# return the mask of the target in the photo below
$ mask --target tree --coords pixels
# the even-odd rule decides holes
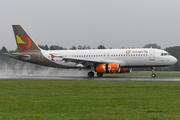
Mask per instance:
[[[105,49],[107,48],[103,45],[100,45],[96,48],[99,49]]]
[[[1,57],[1,61],[4,62],[9,62],[9,57],[3,53],[8,53],[8,52],[5,46],[3,46],[1,50],[1,54],[0,52]]]
[[[41,49],[45,50],[45,46],[43,45],[39,45],[38,43],[38,45]]]
[[[85,46],[79,45],[78,48],[79,50],[84,49],[90,49],[90,46],[83,45]]]
[[[78,51],[79,50],[83,49],[83,46],[79,45],[78,47]]]
[[[45,50],[49,50],[49,49],[48,45],[45,45]]]
[[[50,48],[50,50],[67,50],[67,49],[57,45],[51,45]]]
[[[76,48],[77,47],[73,46],[69,49],[72,50],[76,50]]]
[[[161,46],[159,46],[156,44],[155,43],[153,44],[149,43],[151,44],[147,44],[142,48],[152,48],[150,47],[155,48],[161,49]]]
[[[12,50],[8,51],[10,54],[18,52],[18,48],[14,49],[16,50]]]
[[[8,53],[8,52],[5,46],[3,46],[1,51],[3,52],[1,53]]]
[[[48,45],[38,45],[41,49],[45,50],[49,50],[49,49]]]
[[[85,49],[91,49],[91,47],[89,46],[85,46]]]

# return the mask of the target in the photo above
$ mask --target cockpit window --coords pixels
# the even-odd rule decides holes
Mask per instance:
[[[164,53],[165,56],[169,55],[169,53]]]
[[[170,55],[169,53],[161,53],[161,56],[165,56]]]

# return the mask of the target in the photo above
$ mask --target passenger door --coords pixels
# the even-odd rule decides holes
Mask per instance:
[[[150,50],[149,53],[149,60],[151,61],[155,60],[155,51],[154,50]]]

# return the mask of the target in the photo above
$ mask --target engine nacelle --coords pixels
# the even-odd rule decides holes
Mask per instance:
[[[130,73],[131,72],[131,68],[121,68],[120,72],[121,70],[121,73]]]
[[[99,73],[120,73],[121,71],[120,64],[116,63],[111,63],[107,64],[102,64],[98,65],[95,67],[95,71]]]

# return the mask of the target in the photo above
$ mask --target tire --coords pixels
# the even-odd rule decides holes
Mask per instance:
[[[90,77],[94,77],[94,72],[90,71],[92,72],[88,72],[88,76]]]
[[[153,77],[151,78],[155,78],[156,76],[156,74],[154,72],[151,76]]]
[[[97,73],[97,77],[103,77],[103,73]]]

